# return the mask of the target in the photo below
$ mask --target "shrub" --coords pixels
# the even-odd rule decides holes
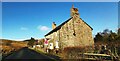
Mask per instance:
[[[75,46],[77,47],[65,47],[62,52],[63,59],[79,59],[83,57],[79,54],[81,54],[87,52],[91,51],[89,50],[94,50],[90,48],[92,47],[87,46],[85,47]]]

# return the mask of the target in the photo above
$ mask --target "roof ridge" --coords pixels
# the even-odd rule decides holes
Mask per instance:
[[[71,19],[74,17],[72,17],[70,18],[59,25],[54,29],[50,31],[50,32],[45,35],[46,36],[54,32],[55,31],[59,30],[61,27],[62,26],[66,23]],[[79,18],[86,24],[93,30],[94,29],[83,20],[81,19],[83,18]]]
[[[80,19],[86,24],[93,30],[93,28],[89,25],[81,18]]]
[[[46,37],[48,35],[61,28],[62,24],[63,25],[71,19],[74,17],[70,17],[70,18],[59,25],[54,29],[50,31],[50,32],[45,35]]]

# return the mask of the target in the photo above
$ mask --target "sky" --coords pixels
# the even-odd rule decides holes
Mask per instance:
[[[79,9],[80,18],[81,18],[90,25],[93,29],[93,37],[97,32],[101,32],[105,29],[109,29],[115,31],[117,30],[118,26],[118,3],[116,2],[5,2],[3,3],[2,4],[2,38],[5,39],[19,40],[24,39],[30,39],[31,37],[38,38],[44,38],[44,35],[48,33],[51,30],[52,26],[51,26],[53,21],[54,22],[58,25],[57,26],[61,24],[63,22],[70,18],[70,9],[72,6],[73,3],[75,5],[73,6]],[[1,38],[1,34],[0,36]]]
[[[118,7],[118,28],[120,28],[120,2],[119,0]]]

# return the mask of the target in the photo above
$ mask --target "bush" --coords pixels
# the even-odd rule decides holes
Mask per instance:
[[[88,46],[84,47],[77,46],[75,47],[65,47],[62,52],[63,59],[79,59],[83,57],[79,54],[81,54],[87,52],[91,52],[89,51],[94,49],[90,49],[92,48]]]

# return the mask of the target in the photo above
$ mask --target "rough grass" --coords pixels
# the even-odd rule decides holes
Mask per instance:
[[[27,43],[23,42],[14,41],[8,40],[2,40],[2,42],[0,46],[2,46],[1,50],[2,56],[6,56],[11,53],[20,49],[27,46]]]
[[[91,48],[87,46],[85,47],[75,46],[77,47],[68,47],[64,48],[64,50],[62,52],[62,57],[63,55],[62,59],[81,59],[83,57],[79,55],[86,52],[90,52],[90,50]],[[91,51],[92,51],[92,50],[91,49]]]

